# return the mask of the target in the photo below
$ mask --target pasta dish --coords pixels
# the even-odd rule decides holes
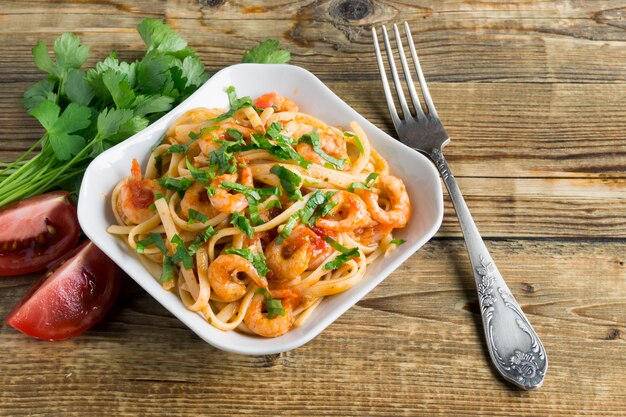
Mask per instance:
[[[371,146],[365,133],[356,122],[350,123],[348,130],[333,126],[300,111],[293,101],[276,93],[268,93],[253,100],[249,97],[237,97],[234,87],[228,87],[229,109],[194,108],[181,115],[153,148],[143,174],[137,160],[133,160],[129,176],[118,183],[112,193],[111,203],[117,224],[110,226],[108,232],[123,238],[164,288],[177,294],[187,309],[202,314],[210,324],[221,330],[233,330],[268,337],[277,337],[302,324],[325,297],[348,290],[363,277],[369,264],[384,256],[404,241],[393,238],[393,230],[407,225],[411,206],[403,181],[389,174],[389,165]]]

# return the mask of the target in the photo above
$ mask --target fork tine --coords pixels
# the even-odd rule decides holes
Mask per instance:
[[[389,40],[386,27],[383,25],[382,27],[383,39],[385,46],[392,76],[394,83],[399,103],[403,111],[403,117],[406,119],[412,116],[407,104],[401,84],[399,79],[391,46]]]
[[[397,128],[401,123],[399,117],[395,108],[394,103],[388,81],[380,49],[375,27],[372,27],[372,34],[375,48],[375,52],[380,73],[384,91],[390,114],[395,127]]]
[[[409,67],[407,62],[398,28],[396,24],[393,25],[395,39],[397,45],[404,74],[413,105],[415,109],[418,119],[424,119],[425,117],[424,113],[421,107],[420,101],[418,95],[416,91]]]
[[[406,21],[404,24],[407,40],[418,76],[419,81],[422,91],[423,96],[429,112],[430,116],[438,117],[436,110],[431,98],[419,61],[418,57],[416,53],[411,33],[409,26]]]

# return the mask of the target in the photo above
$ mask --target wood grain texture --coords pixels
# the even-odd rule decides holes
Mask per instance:
[[[90,65],[116,49],[124,60],[138,58],[143,48],[134,26],[145,16],[162,17],[196,48],[211,73],[240,60],[244,50],[271,36],[293,52],[293,63],[313,72],[350,105],[387,132],[392,132],[372,52],[370,26],[410,21],[432,96],[452,140],[445,154],[501,272],[545,344],[551,362],[544,388],[524,393],[503,383],[488,364],[470,267],[454,213],[447,198],[443,225],[437,236],[341,318],[306,346],[281,355],[254,357],[227,354],[204,343],[127,277],[121,296],[106,320],[80,337],[59,343],[32,341],[1,322],[0,333],[0,415],[93,416],[181,415],[408,416],[423,415],[555,416],[626,416],[626,375],[623,371],[626,323],[626,0],[558,1],[541,0],[492,1],[326,0],[289,1],[177,0],[81,0],[48,2],[2,1],[0,19],[0,161],[13,160],[43,132],[19,105],[24,90],[43,75],[33,65],[29,50],[40,38],[50,45],[61,32],[74,30],[91,49]],[[0,278],[0,320],[4,318],[37,276]]]

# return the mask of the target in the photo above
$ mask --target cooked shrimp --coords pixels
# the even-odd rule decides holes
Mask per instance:
[[[155,179],[143,179],[141,175],[141,170],[137,160],[133,158],[131,172],[131,177],[125,179],[125,183],[121,188],[119,198],[117,202],[117,209],[125,224],[139,224],[151,218],[155,213],[150,206],[154,203],[156,194],[165,194],[164,190]]]
[[[251,331],[263,337],[277,337],[282,335],[289,331],[293,324],[294,320],[293,312],[294,306],[294,299],[289,297],[280,301],[285,311],[285,315],[278,315],[270,319],[267,317],[267,313],[263,313],[264,303],[264,296],[261,294],[256,294],[253,298],[244,317],[244,322]]]
[[[290,112],[297,112],[298,108],[296,104],[291,100],[285,97],[281,96],[275,92],[270,92],[259,97],[254,101],[254,105],[262,109],[269,107],[276,107],[279,112],[289,111]]]
[[[228,140],[230,139],[227,133],[228,129],[237,130],[242,134],[244,138],[250,138],[250,135],[255,132],[251,129],[234,123],[224,123],[217,129],[207,129],[203,131],[199,140],[198,139],[198,144],[203,155],[207,156],[212,152],[223,146],[219,141]],[[196,130],[201,132],[201,127]]]
[[[389,175],[381,175],[374,185],[382,186],[380,194],[389,200],[390,206],[389,210],[385,210],[378,205],[379,195],[373,191],[367,190],[356,190],[362,197],[373,219],[381,223],[397,228],[403,227],[407,224],[410,214],[411,205],[409,199],[404,183],[399,178]]]
[[[308,269],[310,260],[313,253],[313,244],[310,242],[318,236],[306,226],[299,226],[291,232],[289,236],[280,243],[278,243],[279,237],[269,244],[265,251],[267,265],[273,273],[272,279],[281,282],[291,281],[299,276]]]
[[[202,183],[196,182],[186,190],[184,196],[180,202],[181,214],[183,218],[188,219],[188,215],[189,209],[192,209],[211,218],[217,214],[215,209],[211,204],[208,193],[205,187]]]
[[[359,228],[347,233],[360,243],[367,246],[376,244],[380,242],[383,238],[393,231],[393,226],[387,224],[377,223],[374,226]]]
[[[325,153],[336,158],[349,161],[346,144],[345,140],[328,133],[319,133],[320,141],[320,147]],[[328,162],[322,158],[313,148],[309,143],[298,143],[296,150],[303,158],[313,163],[320,165],[324,165]],[[344,170],[348,168],[348,164],[344,164]]]
[[[234,301],[242,297],[246,291],[246,286],[238,277],[240,273],[246,276],[256,283],[260,287],[267,288],[267,281],[264,277],[260,277],[256,269],[250,261],[238,255],[233,254],[219,255],[214,261],[210,263],[208,270],[208,279],[211,287],[219,298],[226,302]]]
[[[323,217],[317,220],[316,225],[321,228],[339,232],[343,232],[348,231],[371,224],[371,219],[369,216],[367,208],[364,202],[356,194],[345,191],[339,191],[331,197],[331,201],[338,203],[330,212],[328,216]]]
[[[247,197],[243,194],[239,193],[232,194],[227,190],[219,186],[225,182],[236,182],[239,177],[243,185],[249,186],[253,186],[253,177],[251,169],[245,164],[245,160],[238,158],[237,161],[240,166],[238,174],[226,174],[215,177],[211,184],[216,193],[209,198],[214,208],[220,212],[227,213],[242,212],[248,205]]]
[[[307,270],[315,270],[335,251],[327,242],[323,240],[324,235],[336,239],[337,237],[337,233],[329,230],[324,230],[317,227],[313,227],[312,230],[315,236],[311,241],[312,245],[312,254]]]

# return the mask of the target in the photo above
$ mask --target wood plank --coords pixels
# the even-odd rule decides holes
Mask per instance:
[[[260,357],[239,356],[218,351],[201,341],[134,284],[127,281],[120,302],[104,322],[79,338],[54,344],[27,339],[3,324],[0,335],[3,354],[0,360],[0,409],[11,415],[40,414],[86,415],[131,415],[161,413],[169,415],[230,415],[244,411],[253,415],[286,414],[297,416],[326,414],[331,415],[466,415],[521,416],[534,415],[591,415],[617,416],[626,414],[625,375],[614,360],[623,354],[626,322],[626,244],[622,242],[565,241],[541,242],[510,240],[487,243],[502,272],[550,353],[550,367],[544,387],[531,393],[510,388],[494,376],[481,344],[478,308],[464,248],[459,240],[439,239],[429,243],[383,283],[313,341],[299,349],[284,354]],[[0,317],[23,291],[28,279],[0,280]]]
[[[584,2],[552,2],[545,0],[519,3],[426,2],[379,2],[361,19],[345,19],[351,16],[334,1],[279,2],[270,7],[259,1],[245,4],[216,1],[186,2],[160,2],[140,1],[128,6],[119,2],[93,1],[86,8],[84,1],[66,2],[61,4],[11,1],[1,11],[0,43],[14,51],[12,55],[0,54],[0,67],[6,83],[37,75],[27,55],[33,44],[41,37],[49,43],[66,28],[81,34],[96,56],[103,57],[111,48],[136,54],[141,50],[141,41],[133,29],[143,16],[165,17],[199,52],[212,69],[240,60],[243,50],[251,47],[262,38],[271,37],[281,40],[294,54],[294,62],[328,78],[347,80],[376,78],[376,72],[369,30],[370,26],[382,22],[401,22],[405,19],[412,24],[418,50],[430,80],[434,82],[525,82],[536,83],[555,82],[586,83],[601,82],[624,83],[626,79],[626,53],[623,47],[626,37],[621,20],[623,1]]]
[[[626,114],[626,85],[600,84],[577,85],[574,89],[570,84],[468,83],[431,83],[431,93],[448,132],[453,139],[445,153],[456,176],[509,177],[558,177],[625,178],[626,172],[626,119],[620,115]],[[20,104],[21,96],[31,82],[15,83],[0,83],[0,95],[5,98],[0,102],[0,146],[5,152],[0,158],[4,160],[14,159],[21,151],[27,149],[43,132],[34,119],[26,115]],[[347,82],[323,80],[345,101],[372,122],[393,135],[393,131],[379,80]]]

